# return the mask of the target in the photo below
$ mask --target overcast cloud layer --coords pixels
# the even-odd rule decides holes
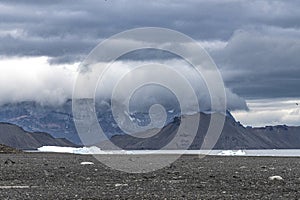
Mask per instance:
[[[299,126],[300,116],[300,112],[299,99],[292,99],[294,98],[284,99],[279,98],[274,100],[266,99],[254,100],[250,100],[247,102],[250,109],[251,110],[247,112],[243,111],[237,111],[233,113],[236,119],[240,121],[243,125],[248,126],[246,125],[257,127],[269,126],[278,125],[282,125],[284,124],[290,126]]]
[[[98,42],[116,33],[132,28],[147,26],[155,26],[169,28],[183,32],[203,44],[213,57],[221,70],[227,86],[242,97],[251,98],[299,97],[300,78],[300,59],[299,55],[300,49],[300,1],[295,0],[285,1],[267,0],[251,1],[236,0],[214,1],[174,1],[169,0],[148,2],[142,1],[101,1],[95,0],[87,1],[83,0],[63,1],[52,0],[38,1],[29,0],[25,1],[9,0],[1,0],[0,5],[0,56],[47,56],[51,64],[72,63],[81,61],[86,55]]]

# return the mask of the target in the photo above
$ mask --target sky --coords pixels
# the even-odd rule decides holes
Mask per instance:
[[[285,1],[267,0],[247,1],[243,0],[205,1],[188,0],[184,1],[170,0],[152,1],[122,0],[118,1],[80,0],[47,0],[43,1],[27,0],[0,0],[0,103],[33,100],[40,102],[61,103],[71,95],[78,65],[97,44],[112,35],[132,28],[147,27],[160,27],[173,29],[181,32],[193,38],[206,49],[216,63],[223,77],[227,90],[229,106],[235,117],[245,125],[259,126],[279,124],[300,125],[299,109],[300,99],[299,89],[300,85],[300,1],[294,0]]]

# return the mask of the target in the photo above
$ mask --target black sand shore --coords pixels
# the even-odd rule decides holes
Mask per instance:
[[[130,174],[110,169],[99,162],[93,156],[47,153],[25,153],[21,154],[0,154],[0,166],[1,170],[0,179],[0,199],[166,199],[286,199],[300,199],[300,158],[245,157],[217,157],[211,156],[200,159],[196,156],[183,156],[173,164],[160,170],[144,174]],[[274,175],[280,175],[284,180],[270,180],[267,178]],[[89,161],[94,162],[94,165],[80,165],[84,161]]]

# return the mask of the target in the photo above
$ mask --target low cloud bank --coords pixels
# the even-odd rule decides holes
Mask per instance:
[[[45,57],[29,58],[4,59],[0,60],[0,66],[2,73],[0,75],[0,104],[15,102],[30,101],[35,101],[42,104],[58,105],[62,104],[68,99],[72,98],[72,92],[77,74],[77,68],[78,64],[68,65],[48,65],[46,56]],[[210,97],[204,81],[195,71],[192,67],[188,66],[182,61],[174,59],[163,62],[165,64],[172,67],[187,78],[194,89],[199,101],[201,110],[209,110],[210,106]],[[176,104],[176,99],[172,92],[163,87],[146,87],[140,89],[133,98],[132,103],[136,105],[136,109],[140,109],[156,103],[164,105]],[[98,87],[96,94],[96,98],[109,99],[114,86],[120,78],[129,71],[131,67],[140,65],[145,63],[138,61],[116,61],[105,75],[102,85]],[[247,109],[247,105],[243,99],[226,88],[227,102],[228,109],[232,110]],[[147,69],[137,74],[129,74],[134,79],[139,79],[143,80],[147,76]],[[173,77],[164,77],[169,79]],[[159,71],[156,75],[159,76]],[[175,85],[181,83],[174,83]]]

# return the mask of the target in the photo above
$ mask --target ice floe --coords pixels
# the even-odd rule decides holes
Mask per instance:
[[[237,156],[246,155],[246,152],[242,150],[236,150],[238,151],[230,150],[223,150],[225,151],[220,151],[222,152],[218,153],[218,155],[231,156]]]
[[[284,179],[280,176],[271,176],[267,179],[272,180],[282,180]]]
[[[82,162],[79,164],[84,165],[94,165],[94,163],[92,162],[84,161],[86,162]]]
[[[101,154],[105,155],[110,154],[116,154],[118,155],[122,154],[139,155],[159,154],[176,155],[180,154],[199,155],[204,155],[225,156],[269,156],[274,157],[278,156],[283,157],[300,157],[300,149],[280,149],[276,150],[272,149],[252,150],[102,150],[98,147],[94,146],[86,147],[77,147],[79,148],[71,147],[48,146],[44,146],[37,149],[38,152],[52,152],[61,153],[84,154],[89,154],[87,155],[96,154]],[[34,151],[28,151],[31,152],[36,152]]]

